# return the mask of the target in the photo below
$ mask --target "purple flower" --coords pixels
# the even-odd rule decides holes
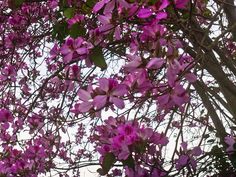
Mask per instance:
[[[12,116],[11,112],[6,109],[0,109],[0,122],[9,122],[13,120],[13,116]]]
[[[109,0],[102,0],[98,2],[97,2],[93,8],[93,12],[97,13],[100,9],[102,9],[107,2],[109,2]]]
[[[123,84],[118,84],[118,82],[114,79],[110,79],[102,78],[100,79],[99,80],[99,91],[102,93],[96,96],[95,96],[93,101],[94,105],[98,110],[106,106],[107,103],[112,103],[117,107],[121,109],[125,108],[124,107],[124,102],[120,97],[124,96],[128,91],[127,90],[126,86]]]
[[[187,155],[182,155],[179,157],[180,158],[176,160],[176,169],[179,170],[185,166],[187,165],[189,158]]]
[[[228,146],[229,147],[225,150],[230,154],[231,154],[235,151],[233,145],[235,144],[235,140],[233,136],[227,136],[227,138],[226,136],[224,140],[225,142]]]
[[[167,145],[169,141],[167,137],[162,133],[161,134],[156,132],[154,132],[151,138],[151,141],[155,144],[159,145],[163,145],[163,146]]]
[[[71,38],[69,38],[67,39],[65,44],[60,48],[60,51],[63,56],[64,63],[69,63],[74,57],[74,55],[79,55],[77,56],[85,55],[89,53],[89,49],[91,49],[93,47],[92,44],[89,43],[84,41],[83,38],[79,37],[75,39]]]
[[[127,145],[131,144],[137,140],[137,128],[133,125],[130,123],[126,123],[128,124],[120,125],[118,128],[118,132],[119,134],[124,136],[125,138],[125,142],[126,140]]]
[[[147,18],[151,16],[153,12],[152,13],[151,9],[147,8],[144,8],[140,9],[137,15],[139,18]]]

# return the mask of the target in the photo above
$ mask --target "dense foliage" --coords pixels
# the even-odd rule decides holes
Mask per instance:
[[[0,141],[0,176],[12,177],[19,176],[27,177],[46,176],[80,176],[81,167],[99,165],[97,173],[103,176],[152,177],[179,176],[183,177],[200,176],[235,176],[236,160],[235,144],[236,116],[236,85],[235,81],[236,71],[236,8],[233,0],[220,1],[214,0],[79,0],[0,0]]]

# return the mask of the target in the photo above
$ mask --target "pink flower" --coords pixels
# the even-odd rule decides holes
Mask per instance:
[[[112,103],[117,107],[121,109],[125,108],[124,107],[124,102],[120,97],[124,96],[128,92],[126,86],[123,84],[118,84],[118,82],[116,80],[112,79],[101,78],[100,80],[99,78],[99,92],[101,92],[102,93],[96,96],[95,96],[93,101],[94,105],[98,110],[106,106],[107,103]]]
[[[79,75],[80,77],[80,67],[79,66],[75,64],[75,65],[70,66],[70,78],[73,79],[80,79]]]
[[[63,56],[64,63],[68,63],[72,61],[72,60],[75,56],[79,56],[88,54],[90,49],[93,47],[92,44],[89,43],[84,41],[83,38],[79,37],[75,39],[71,38],[69,38],[67,39],[65,44],[60,48],[60,51],[64,57]]]
[[[127,8],[126,9],[130,7],[130,4],[125,0],[116,0],[118,4],[121,9],[123,8]]]
[[[157,23],[152,22],[154,23],[147,25],[146,25],[142,27],[143,32],[140,36],[140,39],[143,41],[147,41],[149,39],[156,39],[158,35],[159,36],[163,36],[165,34],[166,30],[164,26]],[[155,21],[159,21],[158,19]]]
[[[64,60],[65,63],[69,63],[72,59],[74,54],[74,51],[75,53],[77,48],[78,48],[82,45],[83,39],[81,38],[77,38],[75,41],[73,38],[69,38],[65,41],[67,42],[61,47],[60,51],[64,56],[63,60]]]
[[[88,111],[92,108],[95,108],[95,110],[99,111],[103,108],[112,104],[121,109],[125,108],[124,107],[124,101],[120,98],[123,96],[128,92],[126,85],[122,84],[118,84],[118,82],[114,79],[110,79],[103,78],[99,79],[99,87],[94,90],[93,90],[91,86],[89,86],[87,91],[81,88],[78,92],[79,99],[84,102],[76,104],[76,109],[72,111],[74,112],[78,112],[78,111],[83,113]]]
[[[111,148],[110,150],[110,146],[105,144],[105,145],[100,146],[102,147],[97,147],[96,149],[101,155],[105,155],[106,153],[110,152]]]
[[[152,86],[153,86],[151,82],[148,78],[148,74],[146,70],[141,68],[140,68],[131,73],[126,76],[124,82],[123,80],[123,84],[127,85],[131,90],[136,91],[140,93],[143,93],[152,88]]]

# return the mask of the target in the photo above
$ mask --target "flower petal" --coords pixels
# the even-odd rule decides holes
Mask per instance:
[[[151,9],[147,8],[144,8],[140,9],[137,15],[139,18],[147,18],[151,16],[152,14],[152,13]]]
[[[159,7],[159,11],[163,10],[165,8],[169,5],[169,1],[167,0],[163,0],[161,6]]]
[[[164,63],[165,62],[164,59],[160,58],[152,58],[148,63],[146,67],[149,69],[159,69]]]
[[[100,89],[106,92],[110,91],[109,90],[109,80],[105,78],[100,78],[98,82],[99,82]]]
[[[104,12],[102,13],[107,14],[113,13],[111,12],[114,10],[115,6],[115,0],[113,0],[108,3],[106,5],[104,9]]]
[[[192,151],[192,154],[195,156],[200,156],[202,153],[202,151],[200,147],[194,147]]]
[[[83,113],[87,112],[93,107],[92,102],[85,102],[81,103],[78,107],[78,110]]]
[[[123,84],[121,84],[117,86],[113,89],[112,94],[114,96],[125,96],[123,95],[127,94],[128,90],[127,91],[127,86]]]
[[[65,57],[64,55],[63,61],[65,64],[70,63],[68,62],[72,61],[73,56],[73,52],[68,53]]]
[[[93,101],[94,105],[96,108],[98,110],[102,108],[106,105],[107,101],[107,95],[99,95],[95,97]]]
[[[103,0],[98,2],[97,2],[93,8],[93,12],[97,13],[100,9],[102,9],[105,4],[105,1]]]
[[[195,74],[191,73],[187,73],[187,75],[186,73],[184,77],[191,83],[195,82],[197,80],[197,76]]]
[[[123,109],[125,107],[124,102],[122,99],[115,97],[110,97],[109,101],[115,104],[115,106],[119,108],[119,109]]]
[[[91,96],[89,92],[85,90],[81,89],[79,89],[78,94],[79,98],[83,101],[87,101],[92,98],[91,97]]]
[[[88,49],[86,47],[83,47],[76,49],[76,51],[79,55],[83,55],[88,53]]]
[[[186,155],[181,155],[178,160],[179,165],[184,166],[187,164],[189,157]]]
[[[156,16],[156,19],[161,20],[162,19],[166,19],[167,17],[167,13],[165,12],[158,12]]]
[[[129,147],[125,146],[121,149],[123,150],[119,153],[118,158],[120,160],[125,160],[129,157],[130,153],[128,148]]]

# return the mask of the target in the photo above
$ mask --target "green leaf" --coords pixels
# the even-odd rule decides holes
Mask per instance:
[[[72,18],[75,14],[75,10],[77,10],[73,7],[71,7],[66,9],[65,9],[63,14],[65,14],[63,15],[67,18]]]
[[[236,143],[234,143],[233,146],[234,150],[236,150]]]
[[[233,167],[236,168],[236,154],[234,154],[236,153],[232,154],[230,158],[232,163]]]
[[[185,20],[190,18],[190,15],[188,11],[187,13],[183,13],[182,18],[185,19]]]
[[[149,0],[148,3],[149,5],[153,5],[157,3],[158,0]]]
[[[20,7],[24,2],[26,0],[13,0],[9,1],[9,7],[12,9],[16,9]]]
[[[104,169],[100,168],[98,170],[97,168],[97,173],[101,175],[101,176],[105,176],[107,174],[102,170]]]
[[[140,154],[145,152],[146,148],[148,143],[145,141],[141,141],[138,143],[136,143],[134,147],[136,152]]]
[[[16,6],[19,7],[24,3],[24,0],[16,0],[15,3]]]
[[[122,162],[124,166],[128,166],[130,168],[134,169],[135,167],[134,159],[133,158],[131,154],[127,159],[122,161]]]
[[[211,10],[207,9],[205,9],[205,12],[204,10],[203,15],[209,18],[212,18],[212,14]]]
[[[62,9],[62,11],[67,8],[68,8],[67,0],[60,0],[59,3],[59,7],[61,11]]]
[[[63,42],[66,37],[67,37],[69,32],[68,31],[67,23],[65,22],[59,22],[57,23],[53,26],[52,35],[53,38],[56,39],[61,43]]]
[[[116,161],[116,159],[114,155],[112,154],[114,153],[107,153],[104,157],[102,164],[102,169],[99,169],[98,171],[100,175],[106,175],[112,167],[113,165]]]
[[[91,62],[92,60],[95,65],[96,66],[101,68],[101,70],[105,70],[107,67],[107,65],[105,61],[104,55],[102,49],[102,48],[97,46],[97,47],[94,48],[91,53],[90,56]]]
[[[86,2],[86,6],[91,7],[89,8],[93,8],[94,4],[95,5],[97,1],[95,0],[87,0]]]
[[[92,13],[92,9],[97,2],[96,0],[87,0],[86,3],[83,3],[80,9],[82,12],[88,14],[88,15]]]
[[[78,24],[78,23],[74,24],[73,24],[69,30],[69,33],[71,37],[76,38],[80,36],[84,36],[86,33],[86,29]]]

